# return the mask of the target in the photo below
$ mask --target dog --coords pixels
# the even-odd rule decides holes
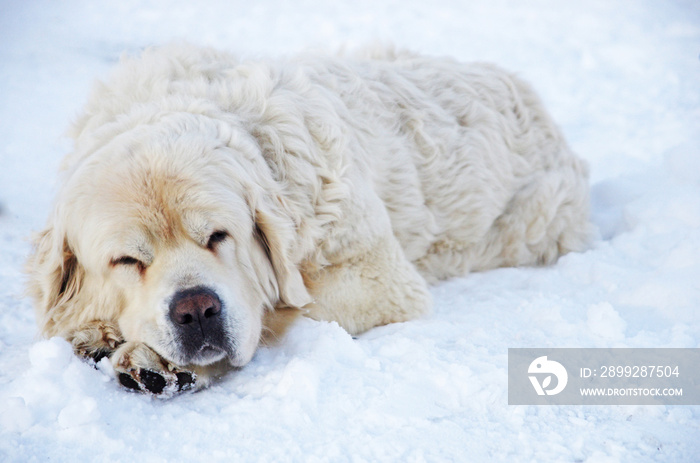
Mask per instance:
[[[97,360],[108,357],[123,387],[162,397],[207,386],[219,371],[247,365],[267,332],[278,338],[299,313],[317,320],[334,321],[353,335],[383,324],[408,321],[431,312],[428,283],[497,267],[552,264],[563,253],[584,250],[589,237],[587,165],[573,153],[531,87],[512,74],[487,63],[464,64],[449,58],[428,57],[387,47],[335,55],[303,54],[292,58],[243,61],[214,49],[181,44],[147,49],[138,58],[123,58],[109,81],[98,83],[71,131],[75,146],[63,163],[61,185],[46,229],[37,235],[28,262],[28,291],[34,299],[41,333],[66,338],[80,357]]]

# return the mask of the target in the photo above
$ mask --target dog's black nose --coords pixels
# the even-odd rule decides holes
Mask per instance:
[[[182,362],[189,363],[206,364],[219,359],[224,355],[231,352],[231,348],[226,331],[224,317],[225,308],[217,293],[203,285],[178,291],[173,295],[169,307],[169,315],[175,329],[175,339]]]
[[[192,325],[193,328],[200,327],[204,335],[209,325],[218,323],[218,319],[221,312],[221,301],[217,295],[211,290],[202,286],[179,291],[172,298],[170,305],[170,317],[176,324],[185,326]]]

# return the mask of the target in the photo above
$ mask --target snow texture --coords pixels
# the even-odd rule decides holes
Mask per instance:
[[[439,461],[700,462],[700,406],[507,406],[507,348],[517,347],[700,347],[700,5],[697,1],[609,0],[564,1],[473,0],[242,1],[88,0],[0,0],[0,398],[0,462],[63,461],[305,461]],[[23,295],[22,265],[29,251],[28,235],[41,229],[50,209],[59,161],[71,146],[62,133],[83,104],[95,78],[104,77],[123,51],[136,54],[142,47],[175,39],[220,47],[246,56],[283,55],[311,47],[329,50],[380,40],[431,54],[497,62],[529,80],[540,93],[574,149],[590,162],[592,173],[592,219],[600,233],[588,252],[567,255],[552,267],[501,269],[447,281],[433,288],[435,313],[421,320],[378,328],[353,339],[335,324],[301,320],[278,347],[261,349],[249,365],[224,377],[207,390],[164,401],[120,390],[106,360],[94,368],[75,358],[64,339],[38,339],[31,304]]]

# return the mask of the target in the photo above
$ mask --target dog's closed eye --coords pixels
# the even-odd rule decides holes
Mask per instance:
[[[121,256],[121,257],[113,259],[109,262],[113,266],[132,266],[137,268],[140,273],[144,272],[147,266],[141,261],[133,257],[129,256]]]
[[[214,251],[217,245],[227,239],[229,235],[227,231],[221,230],[217,230],[212,233],[209,238],[206,246],[210,251]]]

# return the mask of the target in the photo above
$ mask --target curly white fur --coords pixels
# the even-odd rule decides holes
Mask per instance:
[[[99,319],[117,323],[126,342],[144,343],[168,360],[179,363],[178,350],[166,315],[169,298],[179,289],[204,284],[218,290],[227,308],[227,332],[232,339],[227,355],[236,366],[248,362],[257,345],[263,317],[277,306],[304,307],[311,318],[334,320],[354,334],[380,324],[413,319],[431,308],[426,282],[502,266],[548,264],[566,252],[583,249],[589,234],[587,168],[571,151],[532,89],[518,78],[490,64],[469,64],[386,49],[370,49],[344,57],[305,55],[282,61],[240,61],[222,52],[183,44],[146,50],[139,59],[124,59],[109,81],[98,85],[73,130],[75,150],[65,158],[63,185],[47,229],[40,235],[29,263],[30,287],[44,334],[72,337],[79,326]],[[215,230],[225,230],[230,238],[221,248],[207,249],[207,237]],[[122,254],[138,260],[140,269],[114,264]]]

